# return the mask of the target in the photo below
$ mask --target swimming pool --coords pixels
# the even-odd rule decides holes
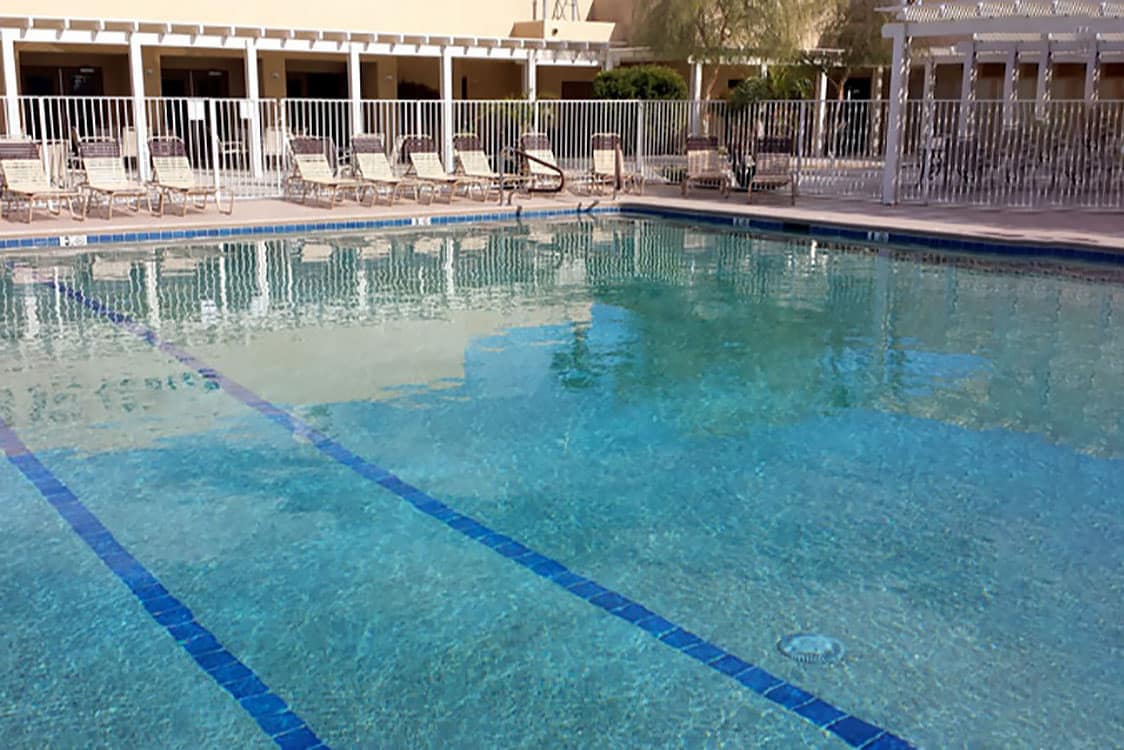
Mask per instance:
[[[281,747],[896,747],[1105,747],[1124,734],[1119,710],[1124,577],[1124,408],[1116,395],[1124,385],[1123,274],[1112,267],[1030,264],[814,242],[806,237],[762,236],[681,222],[619,218],[549,222],[7,258],[0,280],[0,465],[0,600],[0,735],[8,746]],[[798,631],[840,638],[847,655],[836,665],[801,665],[777,652],[777,640]]]

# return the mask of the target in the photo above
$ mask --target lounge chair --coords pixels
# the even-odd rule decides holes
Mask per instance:
[[[614,133],[597,133],[592,136],[593,164],[590,186],[600,191],[607,185],[612,187],[614,194],[619,190],[628,191],[635,191],[639,194],[643,194],[644,176],[638,172],[625,171],[621,135]]]
[[[287,195],[294,194],[299,195],[299,201],[304,204],[309,196],[327,196],[329,208],[341,201],[344,194],[350,191],[358,192],[362,183],[355,179],[336,176],[325,155],[331,143],[327,138],[301,136],[291,138],[290,145],[293,161],[293,172],[285,179],[285,191]]]
[[[159,193],[157,208],[157,215],[164,216],[165,202],[174,202],[178,198],[182,204],[181,216],[186,215],[190,203],[197,209],[204,210],[208,199],[213,199],[216,207],[220,213],[231,214],[233,209],[233,195],[230,195],[225,211],[219,199],[218,189],[215,185],[198,182],[187,156],[185,144],[181,138],[174,136],[151,137],[148,142],[153,171],[151,184]]]
[[[485,196],[485,186],[481,179],[464,175],[451,174],[446,171],[440,159],[433,139],[426,135],[406,136],[403,143],[403,147],[413,167],[416,178],[423,184],[431,187],[434,199],[444,191],[447,202],[451,202],[456,190],[463,186],[467,195],[474,186],[480,191],[482,201]]]
[[[73,218],[80,220],[85,218],[84,213],[75,212],[75,204],[81,204],[79,191],[57,187],[51,184],[43,165],[38,144],[29,140],[0,140],[0,200],[12,207],[25,202],[27,206],[27,223],[32,222],[35,203],[44,204],[50,213],[57,216],[61,213],[62,203],[66,202]]]
[[[516,189],[527,184],[529,177],[519,174],[499,174],[493,169],[484,150],[480,137],[474,133],[460,133],[453,137],[454,153],[460,171],[467,176],[482,180],[485,185],[485,200],[492,189],[500,193],[507,188]]]
[[[520,148],[529,158],[525,159],[530,189],[547,191],[553,188],[561,189],[565,185],[566,177],[558,162],[549,139],[545,134],[531,132],[520,135]]]
[[[146,203],[150,212],[152,210],[149,188],[138,180],[130,178],[126,172],[120,146],[117,140],[106,140],[84,140],[79,145],[79,153],[85,175],[85,182],[82,187],[85,194],[85,206],[82,213],[88,215],[90,202],[93,197],[105,198],[107,210],[106,218],[112,218],[114,202],[125,201],[127,206],[134,212],[138,211],[142,200]]]
[[[681,191],[684,196],[688,195],[691,186],[700,185],[717,185],[723,198],[727,196],[732,182],[732,174],[727,158],[718,151],[718,142],[716,137],[692,136],[687,138],[687,170],[681,185]]]
[[[377,134],[355,135],[351,140],[351,153],[355,178],[370,189],[373,204],[381,193],[386,196],[388,204],[392,205],[404,188],[414,188],[416,197],[416,183],[411,180],[405,180],[395,175],[385,153],[383,137]]]
[[[788,185],[790,192],[790,202],[795,205],[796,193],[796,182],[792,164],[793,142],[792,138],[765,138],[758,142],[754,159],[754,169],[747,188],[748,201],[752,201],[754,188],[773,189],[782,188]]]

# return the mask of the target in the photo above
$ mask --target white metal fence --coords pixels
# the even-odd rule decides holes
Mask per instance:
[[[793,166],[801,195],[881,199],[889,118],[885,101],[763,101],[735,113],[725,102],[657,101],[440,101],[288,99],[282,100],[147,98],[138,128],[136,103],[129,97],[19,97],[19,128],[3,127],[40,141],[47,172],[61,185],[80,179],[76,143],[89,137],[118,139],[129,169],[141,176],[147,175],[147,136],[180,136],[199,175],[242,198],[280,196],[290,165],[287,140],[296,134],[331,138],[336,166],[349,162],[351,136],[360,133],[384,134],[388,155],[400,171],[408,169],[398,145],[406,135],[427,134],[440,144],[449,169],[454,135],[476,133],[497,170],[518,167],[503,151],[528,131],[547,134],[561,168],[576,173],[591,167],[591,135],[600,132],[620,133],[627,167],[643,172],[651,183],[677,183],[684,174],[686,137],[690,134],[714,135],[728,154],[733,174],[744,185],[761,139],[790,139]],[[1010,206],[1124,207],[1124,102],[938,102],[908,102],[903,112],[901,154],[896,179],[899,201]]]
[[[940,101],[907,103],[902,157],[898,178],[899,197],[902,201],[1032,208],[1041,207],[1124,208],[1124,101],[1056,101],[1047,103],[990,101]]]

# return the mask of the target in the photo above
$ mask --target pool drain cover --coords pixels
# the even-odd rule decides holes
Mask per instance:
[[[776,643],[778,650],[784,655],[798,662],[809,664],[820,664],[836,662],[843,657],[845,650],[841,642],[833,638],[818,634],[798,633],[786,636]]]

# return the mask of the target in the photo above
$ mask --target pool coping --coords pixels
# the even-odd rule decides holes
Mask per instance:
[[[657,199],[620,196],[616,201],[584,207],[580,204],[554,207],[497,207],[493,210],[435,214],[409,213],[366,219],[348,216],[339,220],[253,220],[238,225],[216,224],[203,217],[197,225],[147,229],[120,227],[101,232],[69,233],[50,230],[0,238],[0,252],[26,250],[228,239],[314,233],[344,233],[371,230],[527,220],[586,215],[630,215],[694,221],[758,232],[805,236],[818,239],[955,253],[1044,258],[1065,261],[1124,264],[1124,249],[1098,244],[1095,240],[1062,242],[1049,238],[980,236],[976,226],[957,226],[933,222],[923,231],[904,227],[890,218],[868,214],[855,217],[853,221],[837,216],[817,221],[785,215],[784,210],[765,214],[760,206],[748,211],[734,206],[698,205],[661,205]],[[872,228],[872,224],[882,220],[884,228]]]

